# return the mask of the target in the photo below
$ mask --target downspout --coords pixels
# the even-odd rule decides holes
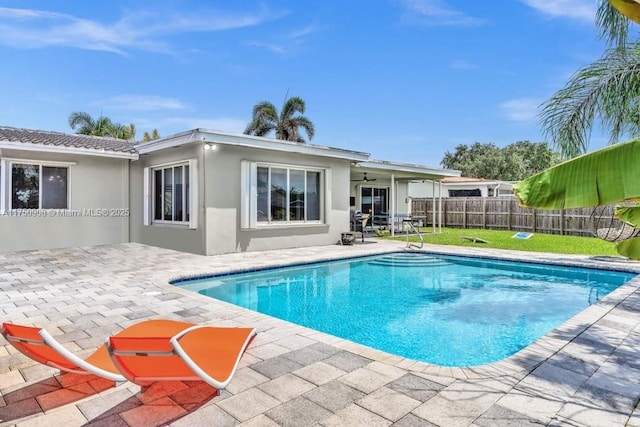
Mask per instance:
[[[501,185],[501,183],[498,183],[494,189],[494,197],[498,197],[499,195],[499,189]]]
[[[390,225],[391,231],[390,233],[391,237],[395,237],[395,211],[396,201],[395,180],[395,176],[392,172],[391,177],[391,200]]]
[[[441,235],[442,231],[442,182],[440,179],[439,184],[439,219],[438,223],[439,227],[439,232]]]
[[[435,179],[432,179],[432,226],[434,234],[436,233],[436,206],[435,185]]]

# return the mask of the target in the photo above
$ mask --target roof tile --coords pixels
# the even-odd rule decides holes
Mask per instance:
[[[112,138],[72,134],[67,134],[59,132],[24,129],[4,126],[0,126],[0,141],[17,142],[28,144],[32,144],[56,146],[80,148],[84,148],[92,150],[100,150],[124,153],[136,153],[134,143],[126,140]]]

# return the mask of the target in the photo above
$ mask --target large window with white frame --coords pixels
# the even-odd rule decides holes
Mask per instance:
[[[251,162],[244,162],[243,180],[244,179],[243,189],[242,228],[255,228],[260,226],[283,225],[318,224],[323,222],[324,197],[326,173],[325,169],[289,165],[267,164]]]
[[[196,158],[177,162],[151,166],[144,168],[144,206],[143,221],[144,225],[172,225],[185,226],[191,229],[197,229],[198,207],[198,193],[197,162]]]
[[[183,163],[166,166],[156,168],[152,168],[153,208],[153,217],[153,222],[189,224],[191,210],[189,202],[190,194],[190,172],[188,163]]]
[[[24,160],[15,160],[11,161],[4,159],[1,164],[7,169],[8,174],[2,176],[8,180],[8,183],[3,183],[3,188],[8,189],[7,208],[12,210],[19,209],[69,209],[69,168],[72,163],[43,163]]]

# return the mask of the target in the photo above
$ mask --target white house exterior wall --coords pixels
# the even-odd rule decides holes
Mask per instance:
[[[349,196],[350,166],[349,161],[322,157],[232,146],[226,145],[205,152],[204,182],[206,234],[206,255],[245,251],[258,251],[272,249],[334,244],[340,239],[341,233],[349,230]],[[241,161],[243,161],[325,169],[329,177],[330,186],[329,191],[325,191],[326,199],[325,220],[323,224],[268,226],[259,226],[255,229],[241,229]]]
[[[5,176],[4,205],[6,209],[4,213],[0,213],[0,252],[121,243],[129,241],[129,189],[128,185],[129,173],[129,160],[85,155],[2,149],[0,159],[17,159],[35,163],[59,162],[71,164],[67,180],[69,208],[66,212],[59,210],[35,210],[28,215],[22,216],[9,210],[11,172],[8,167],[0,171]]]
[[[202,170],[203,144],[191,144],[186,146],[168,149],[142,155],[141,154],[139,160],[131,162],[130,184],[131,216],[131,241],[139,243],[192,253],[205,254],[205,232],[206,224],[204,218],[204,197],[201,191],[198,191],[197,206],[198,222],[196,229],[191,229],[185,226],[165,224],[153,224],[145,225],[144,215],[145,191],[144,168],[184,161],[195,158],[198,170],[198,189],[202,189],[204,184]]]

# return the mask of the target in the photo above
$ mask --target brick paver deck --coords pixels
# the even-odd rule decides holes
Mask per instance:
[[[434,366],[398,357],[168,285],[169,279],[393,251],[403,247],[398,241],[350,246],[331,246],[205,257],[136,244],[132,244],[0,254],[0,320],[43,326],[72,351],[85,356],[102,343],[106,336],[142,319],[167,318],[203,323],[256,327],[259,332],[228,389],[215,396],[215,391],[202,383],[156,383],[142,394],[139,387],[128,383],[115,387],[99,379],[66,374],[54,377],[57,371],[30,361],[0,338],[0,425],[72,427],[86,425],[125,426],[159,425],[186,426],[275,426],[321,425],[326,426],[515,426],[519,425],[640,426],[640,411],[635,408],[640,395],[640,278],[631,281],[530,346],[502,362],[466,369]],[[427,246],[428,251],[602,267],[640,272],[640,264],[615,259],[549,255],[457,247]]]

